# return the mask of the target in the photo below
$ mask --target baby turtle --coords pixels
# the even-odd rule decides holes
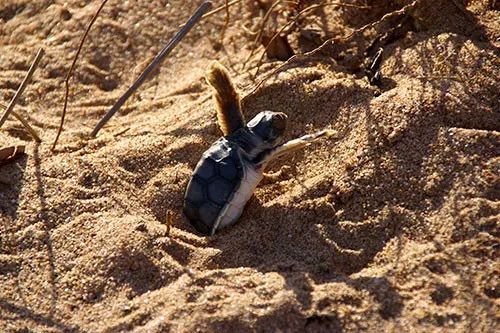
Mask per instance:
[[[206,74],[207,83],[214,88],[214,98],[217,108],[218,123],[224,135],[219,139],[203,154],[194,171],[186,190],[184,201],[184,213],[198,232],[208,235],[213,235],[217,230],[235,223],[242,213],[244,207],[252,195],[258,183],[262,180],[265,167],[273,159],[286,153],[300,149],[321,138],[331,137],[336,131],[325,130],[298,138],[277,146],[277,143],[282,137],[286,127],[287,117],[284,113],[268,111],[262,111],[246,124],[241,111],[239,96],[234,87],[227,71],[220,63],[214,62],[209,68]]]

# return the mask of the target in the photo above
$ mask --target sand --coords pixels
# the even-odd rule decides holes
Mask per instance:
[[[265,57],[258,75],[253,78],[260,51],[242,68],[253,44],[251,30],[257,30],[263,13],[254,2],[245,1],[231,8],[231,23],[221,46],[219,40],[225,12],[210,17],[194,30],[94,140],[85,137],[201,1],[109,1],[91,31],[74,73],[65,128],[55,152],[50,151],[62,110],[65,76],[84,30],[100,1],[4,0],[0,2],[0,102],[7,104],[22,80],[38,48],[43,46],[47,53],[15,110],[29,120],[44,140],[38,145],[15,119],[9,119],[0,130],[0,147],[26,144],[26,155],[0,168],[0,332],[14,332],[494,332],[499,330],[500,109],[500,14],[497,1],[419,1],[401,21],[394,15],[349,37],[352,32],[407,4],[411,1],[369,0],[374,9],[323,7],[300,22],[302,29],[292,29],[287,37],[295,53],[312,52],[291,60],[274,74],[281,61]],[[184,189],[200,156],[220,135],[209,90],[203,79],[204,69],[214,58],[227,65],[244,100],[243,105],[247,119],[266,108],[290,115],[286,140],[327,127],[342,134],[338,139],[322,142],[271,163],[268,172],[272,174],[257,189],[239,222],[209,238],[197,234],[181,213]],[[384,46],[381,88],[370,85],[362,69],[379,46]],[[175,212],[172,230],[168,236],[164,218],[168,210]],[[285,23],[283,14],[269,22],[271,27]]]

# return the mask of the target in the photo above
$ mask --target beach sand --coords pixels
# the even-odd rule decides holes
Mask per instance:
[[[15,110],[32,124],[44,141],[38,145],[12,116],[0,130],[0,147],[25,144],[27,154],[0,168],[0,332],[15,332],[494,332],[499,330],[500,98],[500,13],[497,1],[469,1],[465,8],[461,0],[420,1],[403,15],[391,15],[361,31],[355,31],[412,2],[383,0],[366,1],[373,9],[328,6],[319,8],[299,22],[301,27],[287,33],[291,48],[301,54],[273,73],[284,62],[264,57],[258,76],[254,76],[262,47],[243,68],[264,13],[253,0],[231,6],[230,24],[221,46],[220,33],[225,21],[225,11],[209,17],[194,29],[165,62],[94,139],[87,139],[88,133],[202,1],[108,1],[91,30],[73,74],[65,127],[55,152],[50,151],[63,109],[64,81],[81,37],[101,1],[1,0],[0,5],[0,102],[8,105],[40,46],[47,52]],[[262,110],[285,112],[289,117],[286,140],[329,127],[341,135],[272,162],[267,172],[274,174],[258,187],[237,224],[210,237],[199,236],[182,214],[183,194],[193,169],[205,149],[220,136],[210,91],[202,75],[214,58],[227,66],[244,100],[242,104],[247,120]],[[370,85],[363,71],[370,56],[383,45],[381,87]],[[167,236],[166,211],[174,211],[173,227]],[[270,27],[285,23],[283,15],[268,22]]]

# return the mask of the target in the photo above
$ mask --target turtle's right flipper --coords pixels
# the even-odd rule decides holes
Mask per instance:
[[[291,140],[268,151],[261,159],[257,164],[264,166],[270,161],[285,154],[301,149],[309,145],[314,142],[323,138],[328,138],[337,134],[337,132],[333,130],[324,130],[318,132],[300,137],[296,139]]]
[[[216,106],[218,123],[224,135],[228,135],[245,126],[245,121],[241,111],[240,98],[232,83],[228,72],[225,67],[215,60],[208,68],[205,77],[208,84],[215,90],[213,95]]]

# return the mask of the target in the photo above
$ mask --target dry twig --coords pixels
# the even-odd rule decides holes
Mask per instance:
[[[215,14],[240,2],[242,1],[240,0],[234,0],[228,3],[227,1],[226,4],[219,7],[207,13],[202,16],[202,19],[204,19]]]
[[[166,219],[166,225],[167,229],[166,232],[166,236],[169,237],[170,235],[170,233],[171,227],[173,223],[174,215],[173,211],[169,210],[167,210]]]
[[[247,95],[242,98],[242,103],[248,98],[254,94],[262,85],[265,82],[270,78],[278,73],[295,61],[300,59],[304,59],[312,55],[329,43],[334,39],[329,39],[321,45],[312,51],[301,54],[296,54],[276,68],[263,78]],[[399,16],[404,14],[415,7],[422,0],[416,0],[409,4],[398,10],[388,13],[378,20],[355,30],[347,36],[339,39],[337,42],[344,42],[350,39],[354,36],[383,22],[393,17]]]
[[[42,141],[38,135],[37,133],[23,117],[14,111],[11,111],[11,114],[17,119],[21,122],[26,129],[31,135],[35,140],[36,142],[40,142]],[[0,108],[7,109],[7,106],[0,104]]]
[[[124,129],[119,131],[112,136],[116,137],[120,136],[122,135],[129,131],[131,128],[132,127],[128,127]]]
[[[44,54],[44,49],[40,48],[35,58],[35,59],[31,65],[27,74],[23,81],[19,87],[11,101],[4,112],[0,120],[0,128],[4,124],[17,102],[19,98],[22,94],[30,81],[40,61]]]
[[[322,3],[310,6],[301,11],[290,21],[289,21],[278,30],[272,37],[267,44],[258,62],[256,71],[255,75],[257,75],[260,69],[264,56],[268,50],[270,46],[281,33],[288,27],[293,24],[297,22],[300,17],[309,12],[321,7],[331,6],[350,7],[364,9],[371,9],[371,6],[364,6],[334,2],[329,2],[327,3]]]
[[[65,78],[65,94],[64,105],[60,123],[56,137],[53,143],[52,150],[53,151],[55,150],[58,140],[62,131],[65,119],[67,108],[69,93],[69,81],[81,51],[86,38],[92,26],[96,20],[104,6],[108,0],[103,0],[100,6],[92,18],[80,42],[79,47],[71,65],[70,69],[69,69]]]

